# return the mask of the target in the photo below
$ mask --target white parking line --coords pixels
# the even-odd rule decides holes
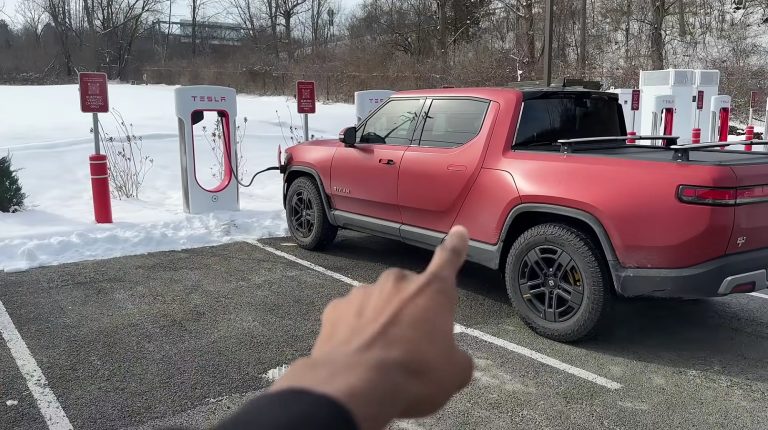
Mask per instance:
[[[0,331],[19,369],[24,377],[29,388],[36,401],[42,415],[50,430],[71,430],[73,427],[54,394],[50,388],[44,375],[21,337],[2,302],[0,302]]]
[[[754,293],[748,293],[751,295],[763,298],[764,299],[768,299],[768,295],[757,292],[752,292]]]
[[[559,369],[563,371],[610,389],[619,389],[623,386],[616,382],[568,364],[545,355],[508,341],[474,329],[455,323],[454,326],[454,333],[464,333],[494,344],[513,352],[526,356],[542,363]],[[246,239],[246,241],[267,251],[327,275],[353,286],[359,286],[361,283],[345,276],[332,271],[310,262],[273,248],[254,240]]]

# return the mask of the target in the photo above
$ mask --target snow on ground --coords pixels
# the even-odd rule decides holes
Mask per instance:
[[[182,206],[180,157],[173,97],[174,86],[134,86],[123,84],[110,84],[110,106],[120,112],[127,123],[133,124],[135,134],[143,138],[143,152],[155,160],[137,199],[112,200],[114,224],[96,224],[93,219],[88,157],[93,152],[92,123],[91,115],[80,113],[77,86],[0,86],[0,98],[8,102],[0,105],[0,152],[3,156],[10,150],[14,167],[23,169],[18,173],[24,190],[28,195],[26,211],[13,214],[0,213],[0,270],[13,271],[62,263],[220,244],[240,236],[259,237],[286,233],[286,227],[281,200],[281,181],[278,172],[269,172],[259,176],[251,188],[240,190],[240,211],[195,215],[184,214]],[[262,97],[238,95],[238,125],[247,116],[246,134],[240,146],[248,172],[252,173],[276,164],[278,145],[290,146],[289,124],[300,127],[295,102],[285,97]],[[317,138],[334,138],[341,128],[355,123],[354,106],[341,104],[319,105],[317,114],[310,117],[310,132]],[[200,181],[211,183],[212,153],[204,139],[196,140],[196,154],[202,149],[198,169]],[[108,113],[99,115],[107,132],[113,134],[117,131],[115,119]]]

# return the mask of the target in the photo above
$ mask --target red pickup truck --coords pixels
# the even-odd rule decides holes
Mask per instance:
[[[305,249],[318,250],[332,243],[339,227],[391,238],[426,248],[436,247],[453,224],[467,226],[471,239],[468,259],[503,273],[511,302],[522,320],[538,334],[559,341],[573,341],[594,333],[615,296],[714,297],[765,289],[768,264],[768,153],[720,150],[712,145],[678,145],[675,136],[642,137],[635,143],[627,143],[624,116],[615,94],[573,87],[549,88],[476,88],[405,91],[397,93],[355,127],[344,128],[338,140],[311,141],[288,148],[282,168],[287,221],[294,240]]]

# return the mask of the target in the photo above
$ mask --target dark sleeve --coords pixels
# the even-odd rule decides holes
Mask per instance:
[[[287,389],[260,395],[250,401],[234,414],[213,427],[218,430],[358,430],[356,423],[348,409],[330,397],[305,390],[295,389]]]

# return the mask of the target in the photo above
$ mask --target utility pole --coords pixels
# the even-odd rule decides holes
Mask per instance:
[[[544,42],[544,80],[547,87],[551,85],[552,79],[552,57],[553,21],[553,0],[545,0],[545,20],[544,29],[545,33]]]

